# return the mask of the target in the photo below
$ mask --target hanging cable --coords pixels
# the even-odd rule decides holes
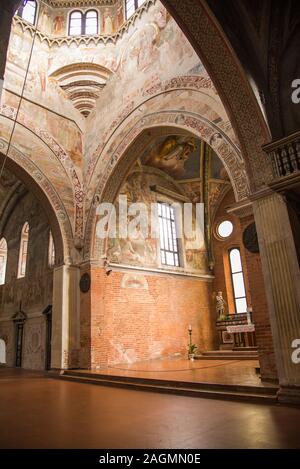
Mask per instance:
[[[33,36],[28,62],[27,66],[20,96],[20,99],[18,104],[15,118],[13,122],[13,125],[11,133],[8,142],[8,146],[5,155],[4,160],[1,166],[0,173],[0,182],[2,177],[5,166],[8,156],[12,141],[15,131],[20,109],[24,95],[25,87],[26,87],[27,79],[30,67],[33,51],[37,34],[37,28],[39,20],[40,7],[39,9],[37,5],[36,25]],[[24,0],[22,3],[24,7],[25,6],[28,0]]]

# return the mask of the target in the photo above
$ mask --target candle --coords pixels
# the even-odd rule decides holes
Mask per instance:
[[[190,324],[188,328],[189,331],[192,331],[192,325]]]

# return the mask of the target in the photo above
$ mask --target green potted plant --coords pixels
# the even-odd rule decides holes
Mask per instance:
[[[190,343],[188,346],[188,359],[193,361],[198,347],[196,346],[198,345]]]

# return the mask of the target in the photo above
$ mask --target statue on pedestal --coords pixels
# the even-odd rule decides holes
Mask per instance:
[[[218,320],[223,320],[225,317],[225,308],[226,304],[227,304],[222,295],[222,293],[220,290],[216,295],[215,300],[216,298],[216,310],[218,318]]]

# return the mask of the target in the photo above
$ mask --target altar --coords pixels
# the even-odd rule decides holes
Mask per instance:
[[[233,335],[233,348],[248,347],[256,347],[255,336],[255,324],[241,324],[239,325],[230,325],[226,327],[228,333]]]
[[[252,320],[247,313],[241,313],[239,314],[232,314],[228,315],[226,319],[217,321],[216,325],[219,336],[220,349],[228,349],[241,348],[256,347],[255,326],[252,322]]]

